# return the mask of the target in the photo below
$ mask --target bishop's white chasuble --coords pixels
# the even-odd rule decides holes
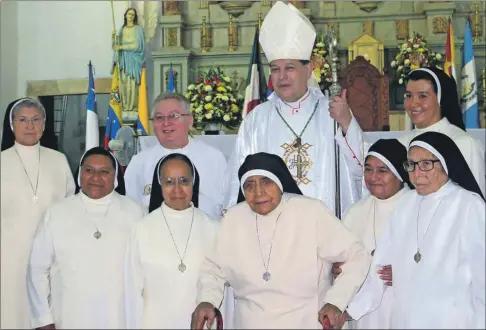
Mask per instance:
[[[29,262],[27,285],[31,314],[30,318],[32,329],[54,323],[57,329],[122,329],[125,325],[125,317],[123,305],[124,289],[124,264],[127,246],[134,223],[142,218],[144,214],[143,207],[132,200],[113,191],[112,193],[98,200],[91,199],[81,192],[51,207],[46,211],[35,237]],[[51,272],[50,281],[47,275]]]
[[[225,183],[226,199],[225,204],[226,208],[236,204],[240,184],[237,175],[238,170],[247,155],[262,152],[272,153],[282,157],[304,195],[321,200],[333,211],[335,203],[335,173],[334,140],[336,139],[340,148],[341,204],[342,213],[353,203],[361,198],[361,185],[363,157],[362,132],[354,116],[344,138],[340,128],[334,137],[334,120],[330,117],[328,109],[329,101],[318,88],[309,88],[308,93],[300,100],[292,104],[284,103],[274,92],[268,101],[258,106],[246,116],[240,127],[234,152],[231,157]]]
[[[65,155],[52,149],[42,147],[38,144],[31,147],[17,144],[1,153],[1,287],[1,329],[30,328],[26,284],[26,276],[28,259],[37,225],[46,208],[53,203],[73,194],[75,190],[74,179]]]

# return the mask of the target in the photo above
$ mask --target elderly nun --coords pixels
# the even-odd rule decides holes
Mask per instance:
[[[1,329],[24,328],[29,328],[29,320],[27,296],[25,281],[29,254],[36,228],[41,217],[46,208],[55,202],[72,195],[75,189],[74,179],[66,158],[64,154],[52,149],[43,137],[46,120],[46,113],[44,107],[39,101],[29,98],[22,98],[9,104],[6,115],[2,137],[2,150],[0,159],[1,175],[1,312]]]
[[[126,329],[186,329],[190,328],[191,314],[195,308],[196,286],[200,268],[205,256],[212,246],[219,227],[219,221],[211,219],[199,207],[199,196],[200,178],[193,162],[185,155],[178,153],[172,153],[160,159],[154,170],[150,200],[150,214],[134,227],[127,254],[125,283],[126,289],[125,305],[127,317]]]
[[[361,239],[369,253],[373,256],[377,243],[385,228],[389,218],[399,200],[409,191],[410,183],[408,175],[402,164],[407,160],[407,149],[396,139],[380,139],[373,144],[367,154],[365,159],[364,180],[367,188],[371,194],[365,198],[351,206],[343,218],[343,224]],[[380,306],[376,311],[367,315],[354,324],[350,324],[353,329],[389,329],[390,306],[393,295],[392,287],[386,291]],[[341,271],[340,267],[342,263],[335,263],[333,267],[333,273],[335,277],[339,275]],[[386,284],[391,285],[391,278],[386,277],[381,268],[378,273],[386,280]],[[385,265],[389,270],[389,265]]]
[[[370,257],[357,237],[345,228],[322,201],[303,196],[284,162],[279,156],[266,153],[258,153],[247,156],[238,173],[241,184],[239,194],[241,202],[228,210],[223,219],[214,250],[208,256],[203,265],[198,285],[197,308],[194,313],[192,329],[202,329],[205,323],[212,324],[214,316],[213,308],[219,305],[223,296],[223,289],[226,282],[233,288],[236,301],[234,322],[237,329],[255,328],[264,329],[274,328],[301,329],[322,327],[318,322],[325,323],[325,318],[332,326],[336,323],[341,313],[355,294],[366,276],[370,262]],[[345,260],[341,274],[330,287],[331,263]]]
[[[407,147],[413,138],[427,131],[433,131],[442,133],[450,137],[458,147],[472,172],[475,178],[478,183],[483,195],[486,193],[485,182],[485,148],[483,144],[466,132],[462,116],[462,111],[459,103],[456,84],[453,78],[451,78],[443,71],[434,67],[428,68],[420,68],[413,71],[408,75],[408,80],[405,95],[404,105],[407,113],[415,126],[415,129],[406,133],[399,138],[400,142]]]
[[[411,140],[408,152],[408,159],[403,165],[416,189],[408,191],[398,202],[379,241],[369,274],[362,288],[347,309],[347,314],[358,320],[377,309],[383,301],[384,293],[389,289],[374,271],[384,265],[391,264],[393,271],[393,298],[390,328],[409,329],[485,329],[485,201],[477,183],[458,147],[448,136],[437,132],[427,132]]]
[[[100,147],[95,147],[85,152],[80,161],[78,183],[80,187],[79,193],[49,207],[43,217],[34,240],[28,268],[27,285],[30,309],[31,328],[47,327],[87,329],[124,329],[125,319],[123,304],[124,287],[123,282],[124,264],[127,245],[134,223],[143,217],[143,207],[129,198],[119,194],[116,189],[123,178],[118,176],[119,166],[115,157],[108,151]],[[46,276],[53,270],[51,277]]]

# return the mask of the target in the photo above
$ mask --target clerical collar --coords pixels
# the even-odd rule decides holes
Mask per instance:
[[[193,209],[194,207],[192,202],[191,202],[189,207],[183,210],[176,210],[169,207],[164,201],[161,206],[165,215],[166,216],[168,221],[171,218],[186,218],[189,220],[191,220],[193,213]]]
[[[97,199],[93,199],[88,196],[81,190],[79,193],[84,203],[90,203],[94,204],[105,205],[111,203],[114,193],[115,195],[115,190],[112,191],[112,192],[105,196],[101,198]]]
[[[292,110],[292,114],[298,113],[300,109],[306,102],[309,99],[310,93],[309,87],[306,92],[303,97],[302,97],[298,100],[294,102],[287,102],[279,98],[280,102],[281,100],[282,109],[290,109]]]
[[[32,146],[28,146],[24,145],[21,144],[16,141],[15,141],[14,145],[17,150],[21,152],[24,151],[26,152],[34,150],[38,150],[40,147],[40,142]]]

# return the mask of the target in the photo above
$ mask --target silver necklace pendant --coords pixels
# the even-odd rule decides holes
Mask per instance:
[[[267,271],[266,270],[263,274],[263,276],[262,276],[264,280],[268,282],[271,278],[271,274]]]
[[[32,202],[35,204],[37,204],[39,201],[39,199],[37,195],[34,195],[32,198]]]
[[[414,256],[414,261],[417,263],[419,263],[421,259],[421,255],[419,251],[418,250]]]
[[[186,270],[186,266],[181,260],[181,262],[178,267],[179,271],[182,273]]]
[[[94,237],[97,239],[99,239],[102,235],[98,230],[94,233]]]

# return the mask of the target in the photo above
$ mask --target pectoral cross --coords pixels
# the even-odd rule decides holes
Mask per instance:
[[[291,167],[292,169],[295,165],[297,168],[297,176],[298,180],[303,178],[302,171],[303,166],[309,165],[308,164],[308,162],[302,160],[301,151],[302,145],[300,136],[299,138],[298,136],[294,145],[297,149],[297,153],[296,160],[292,160],[291,163],[292,163]]]

